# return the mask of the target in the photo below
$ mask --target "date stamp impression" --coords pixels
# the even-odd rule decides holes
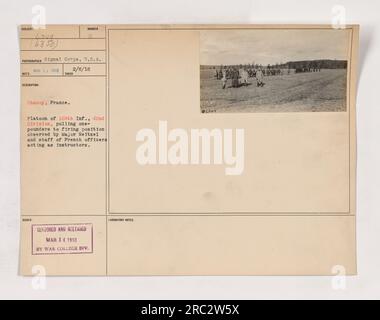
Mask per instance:
[[[93,224],[89,223],[80,223],[78,224],[44,224],[32,225],[32,255],[49,255],[72,254],[93,254]]]

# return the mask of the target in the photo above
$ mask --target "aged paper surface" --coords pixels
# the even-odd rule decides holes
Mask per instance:
[[[351,26],[338,30],[326,25],[50,25],[41,30],[26,26],[20,26],[21,92],[21,167],[22,181],[20,274],[31,275],[40,267],[49,275],[330,275],[339,270],[356,275],[355,206],[356,152],[355,107],[359,27]]]

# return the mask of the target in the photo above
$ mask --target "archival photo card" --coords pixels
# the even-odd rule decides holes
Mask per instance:
[[[331,25],[49,25],[43,30],[35,30],[31,25],[21,25],[20,30],[20,86],[21,202],[20,275],[34,276],[38,273],[49,276],[129,276],[332,275],[339,271],[347,275],[356,275],[356,87],[358,72],[359,25],[347,25],[345,30],[334,30]],[[147,82],[147,75],[159,75],[159,82]]]
[[[350,30],[346,29],[282,29],[222,30],[201,30],[200,41],[200,107],[202,113],[225,113],[240,112],[244,113],[261,112],[345,112],[347,108],[347,73],[350,49]]]

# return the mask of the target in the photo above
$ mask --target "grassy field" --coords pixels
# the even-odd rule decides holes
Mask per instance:
[[[214,77],[215,70],[209,69],[201,69],[201,86],[200,91],[201,99],[200,103],[202,112],[315,112],[346,111],[346,94],[347,70],[343,69],[323,70],[320,72],[302,73],[278,76],[274,76],[264,77],[265,87],[256,87],[256,78],[250,78],[250,85],[237,88],[231,88],[231,80],[228,80],[226,89],[222,89],[222,82]]]

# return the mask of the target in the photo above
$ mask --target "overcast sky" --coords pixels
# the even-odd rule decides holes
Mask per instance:
[[[264,30],[213,30],[201,31],[201,65],[219,65],[255,63],[264,65],[301,60],[330,59],[347,60],[349,49],[349,30],[280,30]]]

